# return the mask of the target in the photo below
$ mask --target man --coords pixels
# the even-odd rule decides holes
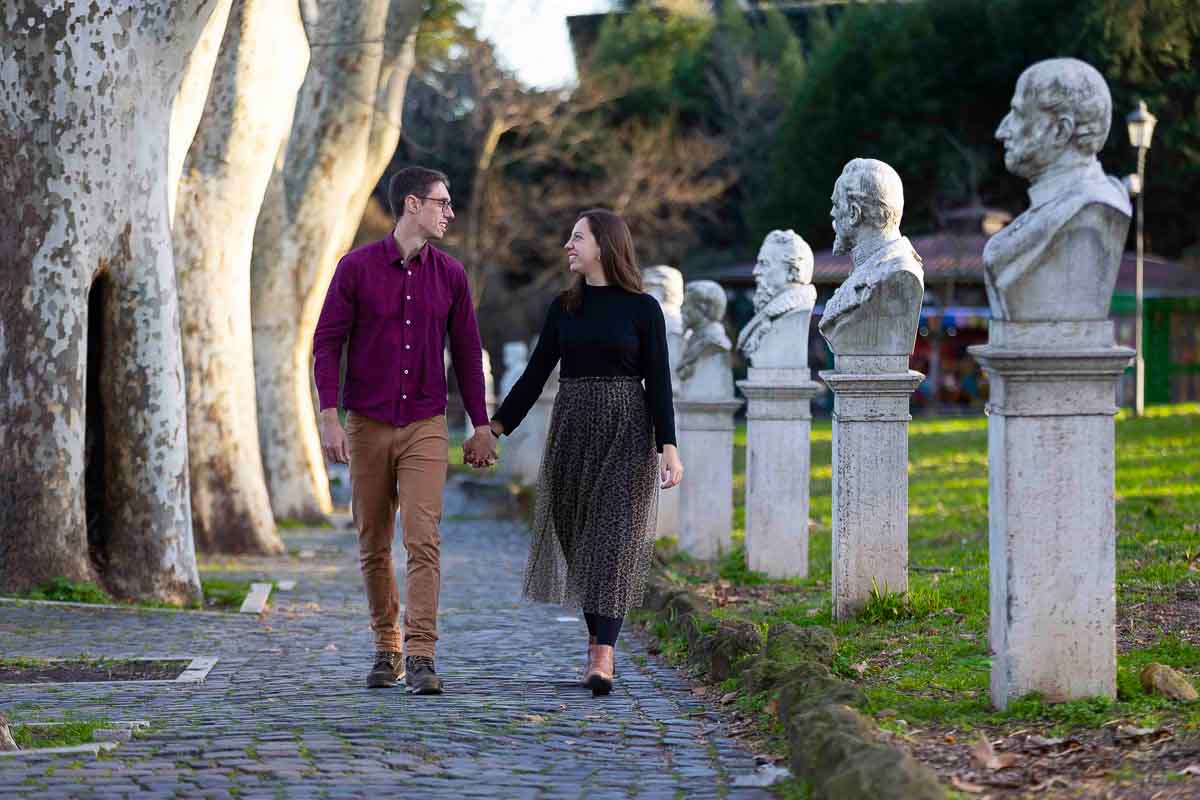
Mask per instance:
[[[832,198],[831,216],[835,233],[834,254],[851,254],[853,270],[824,307],[819,329],[835,355],[911,355],[923,296],[923,271],[920,258],[899,229],[903,208],[903,186],[896,171],[881,160],[856,158],[849,162],[836,182]]]
[[[816,291],[811,282],[814,264],[813,254],[808,244],[792,230],[776,230],[769,233],[761,246],[753,272],[756,282],[754,301],[755,315],[743,328],[738,338],[738,349],[746,355],[754,366],[769,367],[789,365],[796,360],[797,350],[806,356],[806,348],[797,348],[797,342],[806,342],[811,311],[815,303]],[[780,346],[766,350],[782,350],[786,352],[764,352],[763,341],[771,331],[784,325],[783,317],[794,318],[798,324],[778,337]]]
[[[403,676],[411,694],[441,694],[443,685],[435,669],[436,620],[440,583],[440,521],[448,461],[446,416],[447,395],[442,346],[448,336],[452,360],[474,435],[464,444],[464,459],[475,466],[487,466],[495,461],[495,446],[486,409],[480,338],[464,267],[429,242],[441,239],[454,215],[445,174],[414,166],[397,172],[389,184],[389,201],[397,224],[389,237],[350,252],[341,259],[329,287],[314,337],[315,376],[321,408],[320,423],[323,448],[328,459],[350,465],[353,510],[377,653],[366,683],[370,688],[393,687]],[[400,513],[407,556],[406,597],[402,644],[399,620],[399,596],[391,553],[397,509]],[[344,431],[338,417],[339,358],[347,336],[349,340],[344,390],[347,424]]]
[[[1090,65],[1075,59],[1061,58],[1037,62],[1019,77],[1010,108],[995,133],[1005,147],[1005,166],[1010,172],[1030,181],[1030,208],[989,240],[984,251],[985,281],[994,319],[1024,321],[1106,319],[1132,212],[1128,194],[1118,179],[1105,175],[1096,157],[1108,137],[1112,111],[1111,96],[1102,75]]]

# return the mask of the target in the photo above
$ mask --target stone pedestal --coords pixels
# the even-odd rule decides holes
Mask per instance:
[[[522,422],[512,434],[503,437],[500,461],[502,476],[521,485],[532,485],[536,483],[542,460],[552,412],[558,390],[558,370],[557,367],[546,383],[541,394]]]
[[[988,344],[969,348],[989,376],[989,517],[991,696],[996,706],[1004,710],[1012,699],[1037,691],[1048,701],[1063,701],[1092,696],[1116,697],[1114,434],[1117,383],[1135,351],[1115,345],[1111,321],[1019,322],[992,320]]]
[[[774,578],[806,577],[808,573],[811,399],[821,386],[812,381],[808,368],[749,368],[747,379],[737,384],[747,399],[747,438],[745,543],[748,567]],[[806,313],[803,317],[806,332],[808,317]]]
[[[908,478],[907,473],[909,398],[924,376],[907,368],[908,355],[866,356],[840,356],[835,357],[835,369],[819,374],[835,395],[832,438],[832,585],[834,618],[842,619],[852,616],[864,607],[871,595],[873,582],[880,592],[902,593],[908,590]]]
[[[679,486],[665,492],[679,492],[680,523],[678,536],[680,549],[696,559],[711,560],[730,550],[732,542],[734,414],[743,404],[738,400],[692,400],[680,399],[675,402],[678,445],[686,467],[684,479]]]

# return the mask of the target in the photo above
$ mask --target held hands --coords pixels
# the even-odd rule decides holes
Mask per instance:
[[[495,464],[497,459],[496,444],[496,439],[490,426],[484,425],[475,427],[473,435],[463,444],[464,462],[476,468],[482,468],[489,467]]]
[[[350,459],[347,438],[338,416],[337,408],[329,408],[321,411],[320,416],[320,436],[324,455],[330,462],[348,464]]]
[[[661,489],[668,489],[678,485],[681,481],[684,473],[684,467],[679,457],[676,445],[666,444],[663,448],[660,466]]]

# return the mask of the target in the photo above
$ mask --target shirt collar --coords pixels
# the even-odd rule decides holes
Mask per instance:
[[[389,233],[383,241],[384,254],[389,264],[403,263],[403,258],[393,233]],[[415,259],[415,263],[419,266],[425,264],[431,252],[431,244],[427,241],[417,253]]]

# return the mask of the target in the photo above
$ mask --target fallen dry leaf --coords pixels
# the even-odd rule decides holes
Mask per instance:
[[[776,698],[767,703],[764,710],[772,717],[778,718],[778,699]]]
[[[737,698],[738,694],[737,692],[731,692],[722,696],[719,701],[722,705],[728,704]]]
[[[1200,776],[1200,764],[1193,764],[1181,769],[1178,774],[1183,775]]]
[[[1171,738],[1171,732],[1164,728],[1142,728],[1131,726],[1122,725],[1117,727],[1115,737],[1118,742],[1127,743],[1149,739],[1159,740],[1167,738]]]
[[[861,679],[863,677],[868,668],[867,662],[865,660],[857,664],[852,665],[852,668],[858,675]]]
[[[973,794],[978,794],[986,791],[986,787],[971,783],[956,776],[952,776],[951,781],[952,786],[957,790]]]
[[[1015,753],[996,753],[991,743],[982,733],[980,739],[970,752],[977,762],[985,768],[991,770],[998,770],[1007,768],[1012,766],[1020,760],[1020,756]]]

